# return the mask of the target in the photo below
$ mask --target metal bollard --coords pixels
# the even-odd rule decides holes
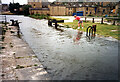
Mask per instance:
[[[88,36],[88,29],[90,28],[91,29],[93,27],[89,26],[86,31],[86,36]],[[89,32],[89,36],[90,36],[90,32]],[[89,30],[90,31],[90,30]]]
[[[52,21],[50,20],[48,20],[48,25],[51,26],[52,26]]]
[[[55,23],[55,29],[57,29],[57,20]]]
[[[93,18],[93,23],[95,23],[94,19],[96,18]]]
[[[92,25],[94,26],[89,26],[86,31],[86,36],[91,36],[90,35],[91,32],[92,36],[94,34],[95,36],[96,30],[96,25]],[[89,35],[88,34],[89,31]]]
[[[115,25],[115,20],[113,20],[113,25]]]
[[[102,17],[101,24],[105,24],[103,22],[103,18]]]

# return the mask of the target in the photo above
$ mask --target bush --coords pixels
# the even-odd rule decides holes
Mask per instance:
[[[30,15],[28,16],[36,19],[49,19],[49,16],[48,15],[40,14],[42,15],[38,14],[33,14],[35,15]]]
[[[40,14],[35,14],[35,16],[40,16]]]

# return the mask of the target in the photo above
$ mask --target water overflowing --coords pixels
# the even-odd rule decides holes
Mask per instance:
[[[56,31],[58,30],[53,29],[53,27],[49,27],[47,24],[47,20],[37,20],[32,18],[21,16],[17,16],[11,15],[13,16],[7,16],[7,18],[8,20],[13,19],[17,19],[23,23],[20,24],[20,28],[23,35],[24,40],[26,41],[33,50],[40,60],[44,67],[47,67],[47,71],[50,75],[52,79],[57,80],[87,80],[85,79],[94,80],[114,80],[118,79],[118,42],[115,40],[114,39],[108,40],[106,38],[98,37],[94,38],[91,40],[88,39],[85,35],[85,33],[81,34],[77,44],[74,43],[74,39],[77,35],[77,30],[74,30],[70,28],[60,28],[65,30],[63,31],[65,32]]]

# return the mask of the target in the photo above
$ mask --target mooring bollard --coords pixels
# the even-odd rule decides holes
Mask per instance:
[[[59,28],[56,28],[59,26],[58,23],[63,23],[65,21],[63,20],[59,20],[53,19],[49,19],[48,21],[48,25],[51,26],[52,26],[52,23],[54,23],[55,27],[54,25],[55,29],[59,30],[63,32],[63,30]]]
[[[102,16],[101,24],[105,24],[103,22],[103,18]]]
[[[113,20],[113,25],[115,25],[115,20]]]
[[[93,19],[93,23],[96,23],[94,21],[94,17]]]
[[[14,26],[18,26],[19,25],[18,20],[13,21],[15,22]]]
[[[51,26],[52,26],[52,21],[50,20],[48,20],[48,25]]]
[[[19,20],[15,20],[11,19],[10,21],[12,21],[11,27],[12,26],[17,26],[17,35],[20,39],[20,30],[19,23],[21,23],[17,21]]]
[[[57,21],[55,21],[55,29],[57,29],[57,25],[58,27],[57,22]]]
[[[12,22],[11,26],[14,26],[14,20],[11,19],[10,21]]]

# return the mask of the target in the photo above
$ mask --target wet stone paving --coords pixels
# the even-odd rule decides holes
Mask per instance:
[[[8,21],[11,19],[16,19],[22,22],[21,24],[20,22],[20,29],[23,35],[23,39],[27,42],[37,56],[40,61],[43,65],[45,69],[53,80],[117,80],[118,78],[118,41],[115,39],[108,37],[110,38],[101,37],[97,36],[91,40],[88,40],[90,39],[86,37],[86,33],[81,34],[80,39],[77,41],[75,41],[75,38],[77,34],[77,30],[74,30],[70,28],[66,28],[62,27],[60,28],[65,30],[62,32],[58,31],[52,27],[49,27],[47,24],[47,20],[39,20],[27,17],[21,16],[13,15],[11,16],[7,16]]]

